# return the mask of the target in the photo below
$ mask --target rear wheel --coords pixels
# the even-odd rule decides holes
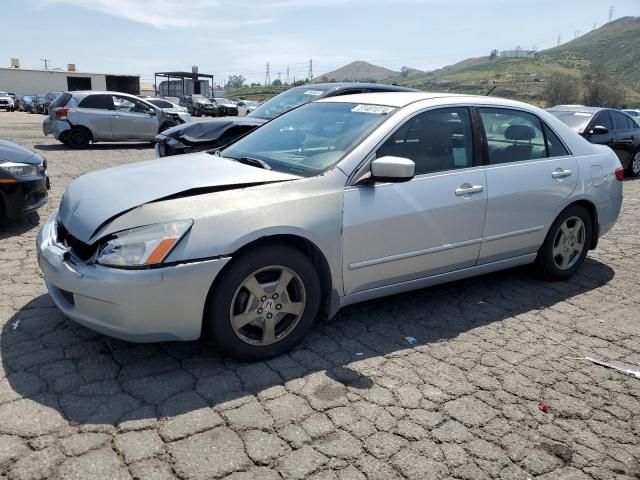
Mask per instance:
[[[75,148],[84,148],[88,146],[90,142],[90,136],[86,129],[74,127],[68,134],[66,143],[71,146]]]
[[[637,152],[636,152],[628,166],[626,170],[626,175],[630,177],[637,177],[640,173],[640,151],[639,151]]]
[[[566,280],[574,274],[584,261],[587,255],[592,235],[593,228],[591,216],[585,208],[575,204],[561,213],[551,227],[537,257],[536,261],[539,272],[546,278],[550,280]]]
[[[298,343],[311,328],[319,310],[321,291],[318,275],[311,261],[298,250],[284,246],[259,247],[235,259],[210,292],[203,324],[204,334],[220,350],[226,354],[242,360],[260,360],[285,353]]]

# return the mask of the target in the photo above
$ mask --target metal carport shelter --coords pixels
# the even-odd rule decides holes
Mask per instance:
[[[169,81],[177,79],[182,81],[182,95],[185,95],[185,79],[191,79],[193,82],[195,94],[201,94],[199,80],[209,79],[211,82],[211,88],[214,88],[214,74],[204,74],[198,73],[196,70],[191,72],[184,71],[180,71],[158,72],[154,73],[154,86],[156,93],[158,90],[157,77],[165,78]]]

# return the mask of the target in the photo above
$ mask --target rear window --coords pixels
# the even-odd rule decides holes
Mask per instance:
[[[592,113],[586,112],[562,111],[549,111],[549,112],[575,131],[581,133],[585,128],[589,122],[592,117]]]
[[[73,96],[69,93],[65,92],[60,94],[54,99],[50,105],[50,108],[55,108],[62,107],[68,103],[68,102],[72,97]]]

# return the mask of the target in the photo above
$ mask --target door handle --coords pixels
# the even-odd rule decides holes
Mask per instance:
[[[483,186],[477,185],[472,185],[468,183],[465,183],[455,190],[455,195],[458,196],[462,196],[469,195],[482,192],[483,190]]]
[[[557,179],[563,178],[572,175],[572,171],[570,170],[565,170],[561,168],[558,168],[551,174],[552,178]]]
[[[113,117],[116,118],[120,118],[120,116],[116,114],[114,114]]]

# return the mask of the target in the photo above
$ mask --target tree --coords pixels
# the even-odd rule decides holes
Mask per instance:
[[[402,66],[400,72],[400,77],[406,78],[407,77],[408,77],[410,69],[408,68],[410,67]]]
[[[497,58],[498,56],[498,51],[499,50],[495,49],[490,52],[490,58]]]
[[[586,105],[600,107],[621,108],[625,103],[625,94],[624,89],[621,84],[610,75],[606,66],[604,63],[593,63],[584,74],[583,78],[585,89],[584,102]]]
[[[244,85],[245,79],[242,75],[230,75],[228,79],[226,86],[229,88],[240,88]]]
[[[580,85],[578,79],[570,75],[562,73],[553,73],[547,80],[543,93],[548,107],[550,107],[561,104],[574,104],[578,102]]]
[[[282,86],[282,83],[280,79],[276,79],[272,82],[272,86]]]

